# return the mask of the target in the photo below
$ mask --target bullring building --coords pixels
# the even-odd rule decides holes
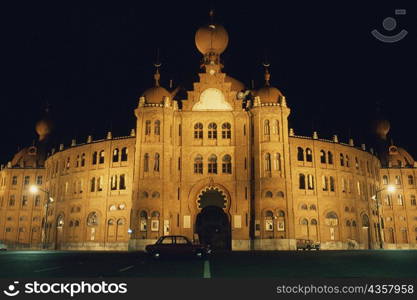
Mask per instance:
[[[227,47],[229,37],[223,26],[212,23],[198,29],[195,35],[195,43],[202,56],[202,72],[183,98],[174,90],[161,86],[159,67],[155,70],[153,87],[146,90],[139,98],[134,113],[138,122],[128,137],[113,137],[110,131],[104,140],[95,140],[90,136],[84,141],[73,140],[70,144],[47,148],[45,142],[51,130],[51,124],[46,118],[37,123],[38,142],[18,152],[0,171],[0,240],[10,248],[37,249],[45,246],[51,249],[96,250],[140,250],[163,235],[183,235],[218,249],[245,250],[296,250],[296,239],[309,239],[320,242],[322,249],[417,249],[416,163],[406,150],[386,142],[390,124],[384,120],[377,121],[375,131],[378,136],[377,151],[356,145],[351,138],[346,144],[335,135],[329,139],[321,139],[316,131],[310,136],[297,136],[294,130],[288,127],[290,104],[279,90],[270,84],[270,72],[265,65],[265,84],[257,89],[248,89],[239,81],[224,73],[220,57]],[[39,187],[35,193],[30,187],[34,185]]]

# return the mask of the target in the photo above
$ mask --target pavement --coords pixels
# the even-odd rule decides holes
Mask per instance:
[[[78,278],[132,277],[153,278],[300,278],[417,278],[417,250],[357,250],[355,251],[259,251],[214,253],[209,259],[187,258],[169,258],[156,260],[149,257],[143,252],[101,252],[59,251],[8,251],[0,253],[0,278]]]

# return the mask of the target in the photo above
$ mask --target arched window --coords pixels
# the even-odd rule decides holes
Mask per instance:
[[[270,172],[271,170],[271,157],[270,153],[266,153],[265,156],[265,171]]]
[[[321,150],[320,153],[320,162],[324,164],[326,163],[326,152],[323,150]]]
[[[302,147],[298,147],[297,150],[297,157],[298,161],[304,161],[304,149]]]
[[[147,152],[144,156],[144,172],[148,172],[149,170],[149,155]]]
[[[411,195],[410,198],[411,204],[412,206],[416,206],[416,196],[415,195]]]
[[[344,166],[344,156],[341,152],[340,157],[340,165],[343,166]]]
[[[383,180],[383,184],[388,184],[388,177],[389,176],[385,175],[384,174],[383,178],[382,182]]]
[[[265,230],[268,231],[273,231],[274,228],[273,223],[273,212],[268,210],[268,211],[265,212]]]
[[[346,227],[351,227],[351,223],[350,220],[346,220]]]
[[[217,156],[213,154],[208,158],[208,173],[211,174],[217,174]]]
[[[121,151],[121,161],[127,161],[128,159],[128,149],[127,147],[123,147]]]
[[[104,182],[103,176],[99,176],[97,180],[97,191],[101,191],[103,190],[103,186]]]
[[[275,170],[280,171],[281,171],[281,157],[280,153],[276,153],[275,158]]]
[[[345,208],[345,212],[349,212],[350,211],[349,207],[346,206]]]
[[[408,183],[409,185],[413,185],[414,183],[414,179],[413,175],[408,175]]]
[[[305,175],[303,174],[299,174],[299,189],[303,189],[307,188],[305,186]]]
[[[332,152],[328,151],[328,164],[333,164],[333,156]]]
[[[338,224],[338,218],[336,213],[332,211],[332,212],[327,213],[325,223],[326,221],[326,225],[331,226],[337,226]]]
[[[273,134],[280,136],[279,135],[279,122],[278,120],[274,120],[273,129]]]
[[[151,133],[151,121],[149,120],[148,119],[145,123],[145,135],[148,135],[148,137]]]
[[[155,153],[154,164],[154,170],[155,172],[159,172],[160,168],[160,157],[159,153]]]
[[[349,157],[347,154],[346,156],[346,167],[350,167],[349,161]]]
[[[96,212],[92,212],[88,215],[87,220],[87,225],[90,226],[96,226],[100,223],[99,222],[98,216]]]
[[[304,218],[303,218],[300,223],[302,225],[308,225],[308,220]]]
[[[313,190],[314,188],[314,179],[313,175],[309,174],[308,174],[307,178],[308,184],[308,188],[309,190]]]
[[[323,191],[327,191],[328,189],[328,177],[326,176],[322,176],[322,179]]]
[[[105,160],[105,154],[104,150],[101,150],[99,156],[99,164],[103,164]]]
[[[81,158],[81,167],[84,167],[85,165],[85,153],[82,153]]]
[[[334,177],[330,176],[330,191],[334,192],[335,190],[335,182]]]
[[[159,231],[159,223],[160,213],[157,211],[153,211],[151,214],[151,231]]]
[[[117,148],[116,147],[113,151],[112,162],[118,162],[119,160],[119,149]]]
[[[97,163],[98,154],[96,150],[94,153],[93,151],[92,160],[92,164],[94,165],[98,164]]]
[[[203,124],[201,123],[196,123],[194,126],[194,139],[203,139]]]
[[[139,215],[140,223],[140,231],[145,232],[143,231],[147,231],[147,221],[148,217],[147,216],[147,212],[145,211],[141,211]]]
[[[126,188],[126,179],[125,174],[121,174],[119,177],[119,189],[121,190],[125,190]]]
[[[203,174],[203,157],[201,155],[197,155],[194,160],[194,173],[197,174]]]
[[[358,171],[359,169],[359,162],[357,157],[355,157],[355,167]]]
[[[306,151],[306,161],[308,162],[312,162],[313,158],[312,151],[310,148],[307,148]]]
[[[158,120],[157,119],[154,123],[154,134],[158,136],[160,135],[160,121]]]
[[[227,154],[228,155],[224,155],[222,159],[222,172],[226,174],[231,174],[232,172],[232,167],[231,156]]]
[[[111,175],[111,190],[117,190],[117,175],[113,175],[112,177]]]
[[[401,180],[400,176],[396,175],[398,176],[395,176],[395,184],[400,185],[401,184]]]
[[[404,205],[403,196],[402,194],[398,194],[397,197],[398,201],[398,205],[401,206],[403,206]]]
[[[280,191],[278,191],[276,195],[278,198],[284,198],[284,192]]]
[[[301,210],[307,210],[308,208],[306,204],[302,204],[301,206]]]
[[[156,191],[152,193],[152,198],[158,199],[159,197],[160,199],[160,193]]]
[[[217,139],[217,124],[215,123],[210,123],[208,126],[208,138],[211,139]]]
[[[270,135],[270,127],[269,120],[265,120],[264,123],[264,135]]]
[[[273,193],[271,191],[267,191],[265,194],[265,198],[272,198],[273,197]]]
[[[141,195],[143,199],[144,198],[145,199],[149,197],[149,194],[145,191],[143,191]]]
[[[229,123],[223,123],[222,126],[222,138],[225,139],[231,139],[231,124]]]
[[[316,211],[316,205],[315,204],[311,204],[309,209],[315,211]]]
[[[79,167],[80,163],[80,155],[77,155],[75,163],[75,166],[76,168]]]
[[[312,225],[317,225],[318,223],[316,219],[312,219],[310,223]]]

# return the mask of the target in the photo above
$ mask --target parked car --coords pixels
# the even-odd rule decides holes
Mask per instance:
[[[0,244],[0,251],[6,251],[7,250],[7,246],[5,244],[1,243]]]
[[[175,235],[169,236],[163,236],[158,239],[155,244],[146,246],[145,249],[148,254],[155,258],[165,257],[170,256],[192,256],[196,257],[201,258],[205,257],[211,253],[211,249],[205,246],[197,244],[193,244],[188,238],[184,236]]]
[[[310,250],[314,249],[316,250],[320,250],[320,244],[319,242],[315,242],[311,240],[307,239],[297,239],[296,244],[297,250]]]

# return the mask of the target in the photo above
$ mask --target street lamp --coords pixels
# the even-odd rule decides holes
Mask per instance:
[[[36,194],[40,192],[38,191],[44,192],[46,195],[47,199],[45,207],[45,221],[43,227],[43,243],[42,248],[45,249],[47,248],[47,230],[48,212],[49,204],[51,204],[54,200],[51,196],[50,198],[50,193],[48,190],[44,190],[39,187],[35,185],[32,185],[29,189],[31,193]]]
[[[379,243],[380,245],[380,249],[383,249],[383,242],[381,226],[383,221],[382,218],[382,214],[380,210],[380,203],[378,198],[378,194],[385,190],[387,190],[387,192],[392,193],[396,190],[396,187],[392,185],[389,185],[385,188],[384,188],[377,190],[373,196],[371,198],[375,201],[376,205],[378,221],[377,226]]]

